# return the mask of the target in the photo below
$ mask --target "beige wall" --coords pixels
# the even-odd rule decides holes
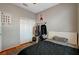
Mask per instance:
[[[45,21],[47,21],[47,25],[48,31],[52,31],[61,32],[77,32],[77,5],[75,4],[69,4],[65,3],[67,4],[60,4],[47,10],[37,14],[37,20],[38,22],[39,15],[42,14],[44,18]]]
[[[0,4],[0,10],[6,12],[4,13],[8,13],[11,14],[12,18],[11,20],[11,24],[9,25],[5,25],[7,24],[2,25],[2,49],[10,48],[11,47],[16,45],[20,43],[20,18],[25,17],[23,18],[28,18],[25,20],[32,19],[30,20],[35,20],[35,14],[32,13],[28,11],[18,7],[14,5],[8,4]]]

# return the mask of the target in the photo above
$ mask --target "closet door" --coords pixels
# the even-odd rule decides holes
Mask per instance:
[[[35,21],[31,19],[23,18],[21,19],[20,20],[20,43],[22,44],[23,43],[32,41],[32,35],[33,27],[35,23]]]
[[[0,12],[0,51],[2,47],[1,46],[2,46],[1,43],[1,39],[2,35],[1,37],[2,33],[2,30],[1,32],[2,27],[1,20],[1,10]]]

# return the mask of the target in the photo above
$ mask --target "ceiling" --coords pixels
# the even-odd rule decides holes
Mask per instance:
[[[55,6],[59,4],[57,3],[15,3],[15,5],[25,9],[30,11],[34,13],[38,13],[47,9]]]

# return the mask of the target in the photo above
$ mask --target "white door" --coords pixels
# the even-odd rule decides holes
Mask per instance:
[[[32,41],[32,35],[33,27],[35,23],[35,21],[31,19],[26,19],[28,18],[24,19],[20,19],[20,43],[24,43],[27,42]]]

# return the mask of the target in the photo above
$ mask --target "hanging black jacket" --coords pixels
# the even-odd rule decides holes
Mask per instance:
[[[47,30],[46,25],[41,25],[41,35],[45,34],[46,36],[47,34]]]

